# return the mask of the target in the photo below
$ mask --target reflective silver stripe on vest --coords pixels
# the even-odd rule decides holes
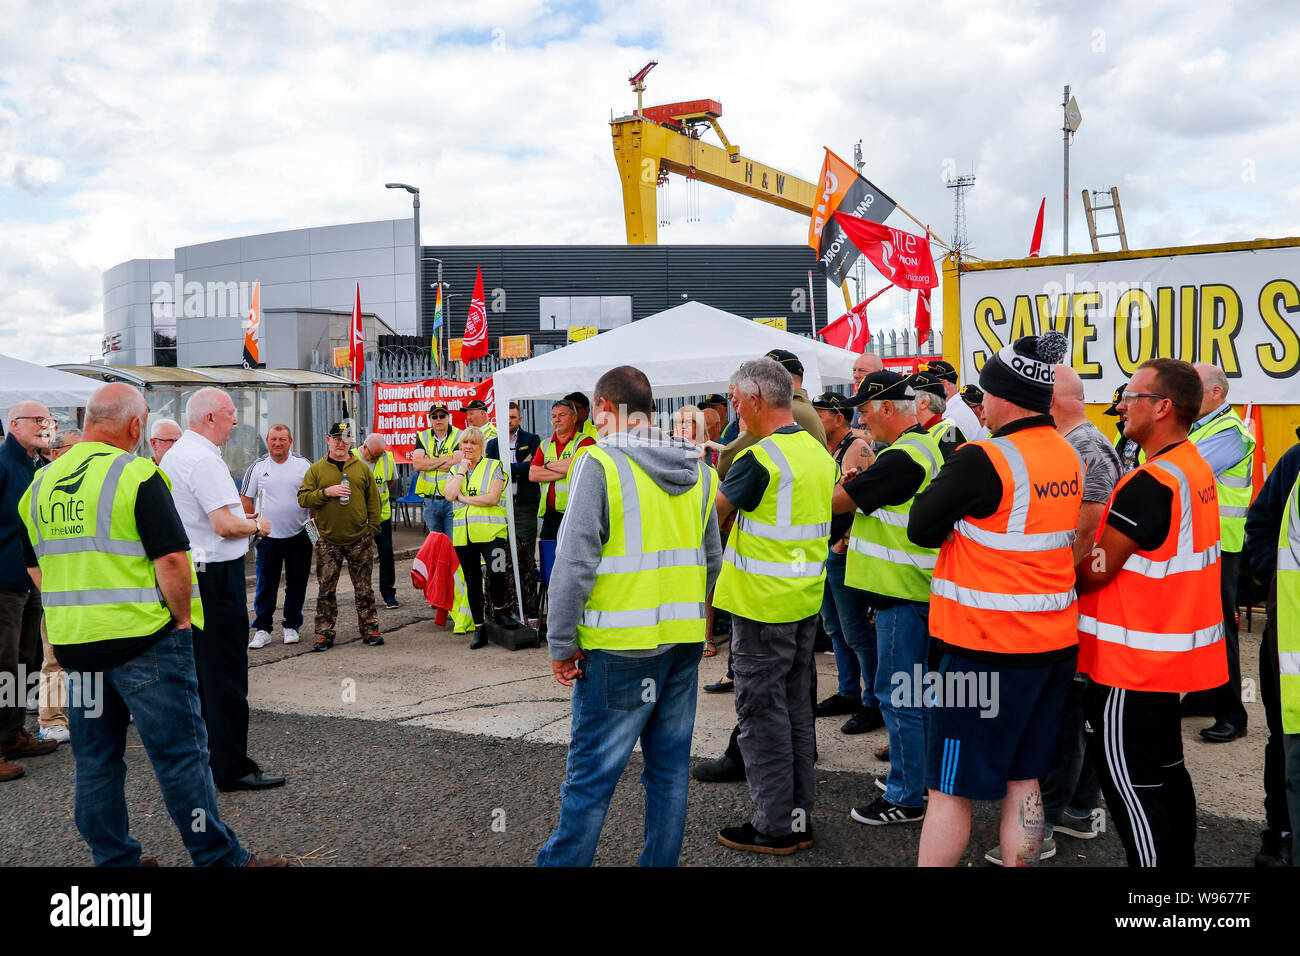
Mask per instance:
[[[734,547],[728,546],[723,552],[723,560],[731,564],[739,570],[751,574],[782,578],[794,578],[817,577],[823,574],[826,562],[824,558],[797,562],[776,562],[766,561],[737,554]]]
[[[1221,517],[1234,518],[1244,518],[1247,516],[1248,508],[1231,506],[1219,505],[1219,513]]]
[[[1205,551],[1182,555],[1177,555],[1164,561],[1154,561],[1134,554],[1127,559],[1122,567],[1127,570],[1152,578],[1162,578],[1168,575],[1202,570],[1214,564],[1220,557],[1220,545],[1217,543]]]
[[[1279,652],[1279,656],[1280,674],[1288,676],[1300,676],[1300,652],[1292,651],[1286,652]]]
[[[1099,622],[1093,617],[1080,614],[1078,628],[1080,632],[1094,635],[1099,640],[1122,645],[1137,650],[1175,653],[1186,652],[1213,645],[1224,638],[1222,621],[1208,628],[1188,633],[1155,633],[1126,629],[1119,625]]]
[[[488,516],[469,516],[461,520],[469,524],[484,524],[507,525],[507,517]]]
[[[63,607],[90,606],[125,603],[136,604],[163,602],[157,588],[115,588],[57,592],[43,592],[41,596],[43,607]],[[198,598],[198,588],[194,586],[191,593],[192,598]]]
[[[1276,568],[1280,571],[1300,571],[1300,492],[1293,488],[1288,506],[1290,511],[1289,519],[1287,525],[1288,540],[1286,545],[1280,544],[1277,550]]]
[[[1251,475],[1241,476],[1233,476],[1225,474],[1215,478],[1218,484],[1228,487],[1237,488],[1251,488],[1253,485]]]
[[[914,436],[902,435],[895,441],[893,448],[901,444],[905,444],[919,451],[930,462],[930,472],[929,476],[932,481],[937,476],[940,466],[939,462],[924,443],[918,440]]]
[[[981,610],[992,610],[1018,613],[1025,612],[1049,612],[1067,610],[1077,598],[1073,588],[1067,592],[1039,594],[996,593],[960,587],[955,582],[935,577],[931,583],[931,593],[952,600],[961,605]]]
[[[788,460],[777,444],[769,439],[764,439],[761,443],[778,469],[780,478],[777,491],[776,510],[776,521],[779,526],[788,527],[792,525],[794,474]]]
[[[702,527],[706,533],[710,511],[714,511],[716,493],[713,488],[713,470],[701,460],[696,463],[703,480]]]
[[[584,610],[582,624],[587,627],[608,629],[619,628],[654,627],[664,621],[703,620],[705,615],[705,603],[687,602],[679,602],[658,605],[652,608],[616,611],[608,611]]]
[[[906,529],[908,524],[909,514],[892,511],[888,510],[887,507],[881,507],[871,513],[870,517],[872,517],[887,525]]]
[[[1023,535],[1030,506],[1030,486],[1027,466],[1023,456],[1009,438],[992,438],[990,442],[1002,451],[1008,463],[1012,475],[1013,483],[1012,505],[1008,521],[1006,533],[1010,535]]]
[[[781,527],[756,521],[744,513],[740,513],[736,519],[738,529],[753,536],[775,541],[811,541],[829,536],[831,523],[827,522],[808,525],[797,525]]]
[[[610,458],[617,470],[623,502],[624,555],[602,557],[596,569],[596,574],[617,573],[632,573],[657,569],[661,567],[696,566],[704,568],[706,564],[703,546],[703,534],[699,549],[671,549],[648,552],[644,550],[639,489],[636,482],[630,459],[625,452],[615,447],[601,446],[601,450]],[[708,502],[708,483],[706,479],[704,490],[706,506]],[[707,522],[707,509],[703,513]]]
[[[34,551],[38,559],[47,556],[95,552],[128,557],[147,557],[142,542],[111,538],[112,513],[122,473],[135,456],[122,452],[111,462],[105,476],[97,501],[96,534],[42,540],[39,533],[38,500],[41,479],[44,475],[43,468],[32,487],[31,508],[33,525],[37,530],[37,540]]]
[[[962,519],[954,526],[954,530],[978,544],[997,550],[1023,552],[1039,552],[1072,547],[1077,533],[1073,530],[1062,532],[1050,532],[1034,534],[1013,534],[989,531],[975,525],[966,519]]]
[[[1181,467],[1165,459],[1158,459],[1149,463],[1153,467],[1158,468],[1175,478],[1179,485],[1180,505],[1180,524],[1178,534],[1177,553],[1183,555],[1191,554],[1195,551],[1190,482]]]
[[[936,565],[938,556],[934,554],[913,554],[900,550],[892,549],[852,536],[849,541],[850,549],[864,555],[889,561],[899,564],[908,564],[921,569],[933,570]]]
[[[41,484],[46,474],[46,469],[43,468],[37,472],[35,479],[30,489],[30,497],[29,501],[32,530],[36,537],[35,547],[38,558],[40,554],[41,538],[39,516],[39,494]]]

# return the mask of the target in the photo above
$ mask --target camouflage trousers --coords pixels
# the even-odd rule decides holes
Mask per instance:
[[[334,641],[338,609],[336,591],[342,568],[345,562],[353,585],[360,633],[364,637],[379,631],[375,596],[372,582],[377,553],[373,536],[365,536],[350,545],[334,545],[321,538],[315,546],[317,562],[318,592],[315,621],[315,636]]]

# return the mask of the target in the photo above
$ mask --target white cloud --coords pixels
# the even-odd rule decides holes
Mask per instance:
[[[0,51],[0,350],[39,361],[78,360],[97,350],[101,329],[98,274],[124,258],[169,256],[175,246],[235,235],[408,214],[407,198],[382,190],[384,181],[410,181],[422,187],[422,236],[427,243],[618,243],[624,240],[621,200],[607,121],[635,105],[626,77],[653,57],[646,104],[709,96],[724,103],[723,128],[747,155],[805,178],[815,178],[825,144],[847,158],[862,138],[869,177],[945,238],[952,228],[951,194],[942,183],[945,160],[978,176],[966,209],[975,253],[988,259],[1025,254],[1040,198],[1048,196],[1045,253],[1060,251],[1061,169],[1060,92],[1069,81],[1085,115],[1071,154],[1072,251],[1087,248],[1079,190],[1120,185],[1131,244],[1138,247],[1295,234],[1299,227],[1293,172],[1299,137],[1288,66],[1300,51],[1300,31],[1287,4],[1259,5],[1248,18],[1215,4],[942,3],[911,6],[841,2],[804,5],[797,17],[784,2],[629,5],[606,0],[588,5],[343,3],[21,4],[12,9]],[[785,212],[700,186],[702,224],[683,223],[681,180],[671,187],[680,211],[663,242],[803,242],[807,223]],[[872,311],[872,324],[909,321],[901,295],[889,294]],[[899,214],[890,224],[915,229]]]

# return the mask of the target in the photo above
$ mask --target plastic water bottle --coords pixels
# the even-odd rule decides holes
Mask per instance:
[[[343,505],[347,505],[350,499],[350,493],[345,493],[338,501]],[[344,474],[340,482],[345,489],[348,489],[349,483],[347,476]]]

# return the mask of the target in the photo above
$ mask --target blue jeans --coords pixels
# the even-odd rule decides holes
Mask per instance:
[[[895,805],[919,809],[923,804],[926,752],[927,709],[921,705],[923,688],[914,686],[917,667],[923,675],[928,669],[928,605],[906,602],[890,608],[877,610],[875,627],[878,646],[878,661],[875,679],[875,694],[888,732],[890,751],[890,767],[885,798]]]
[[[869,615],[870,609],[865,592],[845,584],[846,556],[828,549],[826,572],[826,587],[821,613],[824,628],[831,637],[836,659],[838,678],[838,692],[842,697],[860,701],[864,707],[877,707],[874,684],[877,661],[877,647],[875,630]]]
[[[303,622],[302,608],[311,571],[313,548],[307,533],[304,529],[290,538],[266,538],[259,541],[256,547],[256,590],[254,603],[255,619],[252,626],[256,630],[271,632],[283,564],[286,579],[283,622],[285,628],[299,630]]]
[[[423,512],[424,523],[428,532],[439,532],[451,539],[453,530],[453,504],[440,496],[426,497]]]
[[[124,758],[129,717],[133,719],[152,765],[169,812],[196,866],[244,866],[250,855],[219,817],[216,792],[209,764],[206,726],[201,715],[191,629],[174,629],[149,649],[125,664],[102,672],[69,671],[68,717],[74,757],[75,816],[78,830],[89,846],[96,866],[137,866],[142,846],[130,835],[124,784],[127,768]]]
[[[573,685],[571,739],[561,800],[559,825],[538,855],[537,866],[591,866],[611,798],[639,737],[645,766],[641,778],[645,791],[645,844],[637,864],[644,866],[677,866],[686,822],[690,748],[696,709],[698,665],[702,655],[703,643],[675,644],[669,651],[650,657],[625,657],[598,650],[588,651],[580,664],[584,676]]]

